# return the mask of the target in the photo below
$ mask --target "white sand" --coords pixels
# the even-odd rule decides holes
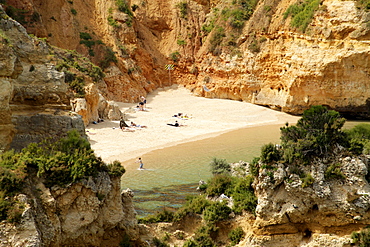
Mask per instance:
[[[295,123],[298,118],[284,113],[248,103],[230,100],[212,99],[192,96],[188,90],[180,86],[173,86],[169,88],[159,89],[148,95],[147,100],[147,111],[137,111],[133,110],[126,114],[128,124],[132,121],[137,124],[147,126],[147,128],[138,129],[133,132],[124,132],[119,129],[119,121],[106,121],[95,125],[92,124],[87,127],[88,133],[92,147],[97,155],[103,158],[104,161],[109,162],[116,160],[123,162],[140,156],[150,151],[175,145],[181,143],[198,140],[209,137],[216,136],[225,132],[237,129],[260,125],[283,124],[287,122],[291,123]],[[123,112],[127,110],[131,107],[135,108],[136,104],[118,103]],[[178,119],[172,116],[179,113],[187,114],[193,118],[186,120]],[[168,126],[167,123],[174,123],[176,120],[185,126],[179,127]]]

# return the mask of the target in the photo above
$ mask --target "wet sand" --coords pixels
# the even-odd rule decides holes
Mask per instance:
[[[219,135],[228,131],[255,126],[283,124],[287,122],[294,123],[299,119],[297,117],[263,107],[244,102],[220,99],[211,99],[193,96],[190,91],[180,86],[174,85],[174,86],[157,90],[147,96],[147,100],[146,111],[137,111],[134,107],[138,104],[126,103],[118,103],[123,113],[125,111],[128,125],[131,121],[139,125],[148,126],[145,128],[135,128],[133,132],[119,130],[119,121],[105,121],[96,125],[92,124],[86,127],[92,147],[97,155],[103,158],[104,161],[109,162],[116,160],[123,162],[140,156],[153,150],[164,148],[187,142],[195,141]],[[179,113],[186,114],[190,119],[185,119],[173,117]],[[166,124],[168,123],[175,123],[176,120],[183,126],[179,127],[173,127]]]

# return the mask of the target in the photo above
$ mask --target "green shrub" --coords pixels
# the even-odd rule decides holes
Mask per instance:
[[[260,158],[258,157],[254,157],[252,161],[249,165],[249,172],[252,176],[257,177],[258,177],[259,173],[259,164]]]
[[[363,148],[363,152],[362,150],[363,154],[369,155],[370,153],[370,140],[366,140],[363,145],[364,145]]]
[[[198,230],[193,238],[194,239],[189,239],[184,243],[183,247],[213,247],[217,246],[212,239],[209,233],[202,230]]]
[[[364,149],[364,143],[368,142],[368,140],[364,141],[361,141],[357,139],[350,139],[349,142],[349,146],[348,150],[354,154],[359,155],[363,153]]]
[[[92,66],[92,67],[88,74],[90,77],[96,81],[98,81],[104,78],[104,73],[100,67],[96,66]]]
[[[281,158],[281,153],[279,149],[274,144],[270,143],[263,146],[262,145],[261,152],[261,157],[260,155],[261,162],[265,163],[269,163],[279,161]]]
[[[80,44],[83,44],[87,47],[91,49],[95,44],[95,41],[91,40],[80,40]]]
[[[346,130],[344,130],[344,132],[349,140],[349,151],[353,152],[355,154],[362,154],[360,153],[368,154],[370,149],[369,150],[370,144],[370,124],[359,124],[350,129]]]
[[[254,193],[254,190],[252,186],[254,179],[252,176],[248,176],[244,178],[240,178],[236,179],[236,181],[233,186],[233,190],[231,191],[230,195],[233,199],[234,203],[233,207],[233,211],[238,214],[243,213],[241,212],[246,211],[254,214],[257,206],[257,198]]]
[[[116,57],[114,52],[109,48],[107,47],[105,51],[105,55],[103,60],[101,60],[100,65],[100,66],[103,70],[109,67],[111,63],[117,63],[118,61],[117,57]]]
[[[107,18],[108,24],[113,27],[118,27],[119,25],[117,21],[112,17],[114,16],[109,15]]]
[[[210,165],[212,174],[214,175],[219,174],[226,174],[230,172],[231,171],[231,167],[229,163],[227,163],[225,159],[218,159],[214,157],[211,162]]]
[[[209,23],[205,24],[202,26],[202,30],[205,34],[206,35],[207,35],[213,30],[214,26],[215,20],[211,20]]]
[[[345,179],[345,177],[341,171],[339,163],[334,163],[330,165],[329,165],[326,170],[324,175],[326,179]]]
[[[128,15],[129,18],[126,21],[126,25],[130,27],[132,26],[133,13],[130,8],[126,0],[116,0],[116,5],[119,11],[120,11]],[[115,20],[111,19],[110,20],[108,16],[108,21],[110,25],[114,26],[118,26],[118,24]]]
[[[230,242],[231,240],[232,245],[236,245],[237,244],[244,238],[245,234],[241,226],[238,227],[230,231],[228,235]]]
[[[202,214],[204,209],[208,206],[210,205],[210,201],[205,198],[205,196],[201,195],[199,195],[199,196],[187,198],[187,203],[186,201],[185,207],[187,207],[189,212],[190,211],[194,213],[201,214]]]
[[[92,151],[84,150],[76,150],[73,154],[68,154],[61,152],[55,152],[53,156],[48,157],[45,159],[45,163],[39,163],[39,169],[38,176],[45,178],[45,184],[47,187],[51,187],[56,184],[63,186],[70,183],[75,182],[83,178],[90,176],[95,176],[98,170],[96,168],[100,166],[102,162],[101,160],[96,158]]]
[[[223,38],[227,36],[226,35],[223,27],[218,26],[214,31],[210,39],[210,46],[209,50],[210,52],[214,52],[218,46],[222,43]]]
[[[21,155],[30,159],[27,163],[29,167],[37,167],[38,169],[37,175],[45,180],[43,181],[47,187],[51,187],[54,185],[58,185],[63,186],[89,176],[96,176],[99,171],[107,171],[107,166],[102,162],[101,158],[95,156],[88,141],[80,136],[76,130],[72,130],[67,133],[67,137],[61,139],[54,143],[48,141],[38,144],[30,144],[27,148],[23,149]]]
[[[206,199],[204,195],[200,195],[198,196],[190,196],[186,198],[186,202],[174,215],[174,221],[178,221],[184,218],[186,215],[191,214],[202,214],[205,208],[209,206],[211,203],[210,201]]]
[[[116,0],[116,5],[118,8],[118,10],[124,13],[125,13],[131,17],[133,17],[133,14],[127,2],[125,1],[127,0]]]
[[[191,239],[187,240],[183,246],[194,247],[212,247],[216,246],[212,238],[212,235],[217,235],[218,228],[213,224],[207,224],[207,225],[199,227],[196,231],[194,236],[193,239]]]
[[[169,55],[169,57],[172,61],[177,62],[178,61],[180,57],[180,53],[177,51],[174,52]]]
[[[311,174],[307,173],[308,174],[305,174],[301,177],[302,185],[303,188],[307,187],[313,184],[315,180],[314,179]]]
[[[76,93],[75,97],[84,97],[85,93],[84,86],[85,88],[85,85],[84,78],[80,76],[79,77],[75,77],[75,79],[69,83],[70,88]]]
[[[9,200],[5,200],[4,195],[3,193],[2,195],[0,190],[0,221],[6,220],[8,217],[8,212],[11,208],[12,202]]]
[[[230,16],[231,14],[230,22],[229,20],[230,26],[231,26],[235,28],[242,28],[244,25],[245,21],[249,19],[250,15],[243,9],[239,8],[231,11]]]
[[[25,207],[23,203],[17,202],[13,200],[10,207],[7,208],[6,216],[6,220],[10,223],[16,224],[14,223],[20,223],[20,222],[22,218],[22,214],[24,210]]]
[[[204,220],[207,222],[211,222],[212,223],[228,219],[230,214],[232,211],[226,204],[226,202],[215,202],[210,205],[211,206],[206,207],[203,213]]]
[[[187,19],[188,11],[188,3],[185,1],[181,1],[183,2],[180,2],[175,6],[179,8],[180,12],[180,17],[184,19]]]
[[[77,11],[76,10],[72,8],[71,11],[71,12],[73,15],[77,15]]]
[[[208,186],[206,191],[207,195],[212,196],[210,197],[219,196],[222,194],[228,195],[228,193],[230,190],[232,186],[234,178],[228,175],[218,174],[211,178],[209,182],[208,181]]]
[[[177,44],[181,46],[184,46],[188,43],[186,41],[182,39],[178,39],[177,42]]]
[[[85,32],[80,32],[80,39],[83,40],[91,40],[92,38],[90,34]]]
[[[144,218],[138,219],[139,223],[145,223],[143,224],[149,223],[166,222],[172,222],[174,219],[174,213],[167,210],[162,210],[164,211],[158,212],[154,215],[150,215]]]
[[[359,3],[357,7],[360,9],[360,8],[365,10],[367,13],[370,9],[370,1],[368,0],[358,0],[357,2]]]
[[[140,7],[138,5],[134,4],[131,6],[131,9],[134,13],[136,10],[137,9]]]
[[[322,106],[313,106],[304,112],[302,118],[298,120],[296,126],[287,126],[281,128],[281,142],[283,149],[283,154],[284,160],[290,163],[305,163],[313,157],[329,156],[338,145],[347,145],[344,134],[341,130],[346,119],[340,117],[339,113]]]
[[[21,191],[24,185],[24,180],[25,176],[23,175],[17,174],[16,170],[19,172],[19,167],[15,170],[11,169],[7,171],[11,174],[5,174],[2,172],[8,170],[4,167],[0,167],[0,222],[5,220],[10,223],[19,223],[21,219],[21,216],[24,210],[24,204],[19,202],[15,200],[14,196]]]
[[[156,237],[154,237],[153,240],[154,246],[159,247],[169,247],[169,245],[163,242]]]
[[[0,192],[2,191],[5,195],[10,196],[8,195],[13,195],[18,192],[22,189],[24,184],[24,180],[27,175],[26,169],[27,165],[30,161],[28,156],[22,156],[19,154],[14,152],[14,149],[9,151],[5,152],[0,156]]]
[[[352,232],[351,237],[353,241],[353,243],[357,244],[358,247],[366,247],[370,246],[370,230],[368,229],[364,229],[359,232]]]
[[[109,175],[112,177],[120,177],[125,173],[125,169],[121,164],[120,162],[116,160],[112,164],[108,164],[107,166]]]
[[[284,14],[284,18],[287,18],[288,16],[292,16],[291,25],[293,27],[297,27],[300,31],[305,32],[308,26],[311,22],[313,17],[316,10],[318,10],[321,0],[306,0],[306,1],[291,5]]]
[[[183,247],[198,247],[198,244],[192,239],[188,239],[188,241],[187,239],[183,245]]]
[[[260,52],[260,46],[257,40],[255,39],[254,38],[248,47],[249,50],[256,53]]]

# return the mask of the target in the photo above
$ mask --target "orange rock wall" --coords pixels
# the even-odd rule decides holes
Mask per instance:
[[[321,104],[348,114],[369,117],[368,99],[369,85],[368,78],[369,36],[366,24],[368,14],[357,7],[354,1],[326,0],[322,2],[311,23],[304,33],[290,26],[290,17],[284,19],[283,14],[295,0],[263,0],[258,3],[255,12],[235,37],[236,46],[232,50],[225,39],[220,45],[219,53],[215,55],[209,52],[212,33],[205,35],[201,28],[211,20],[216,8],[220,11],[232,6],[232,0],[188,0],[186,19],[181,16],[179,2],[174,0],[135,0],[127,1],[129,6],[138,6],[133,15],[132,24],[126,24],[129,16],[117,10],[114,0],[54,1],[9,0],[8,3],[40,14],[40,20],[26,26],[28,31],[42,37],[46,37],[51,44],[68,49],[74,49],[88,56],[88,49],[80,43],[79,32],[86,32],[92,35],[94,40],[100,40],[115,52],[118,62],[113,64],[106,70],[105,87],[101,88],[104,96],[111,100],[127,102],[137,102],[139,96],[147,94],[156,88],[176,83],[185,85],[199,96],[224,98],[246,101],[270,107],[295,114],[299,114],[312,105]],[[95,55],[89,57],[97,64],[105,57],[101,48],[93,47]],[[164,67],[168,63],[176,65],[170,77]],[[250,46],[254,39],[258,41],[259,51],[251,51]],[[118,27],[110,26],[107,20],[111,16],[118,23]],[[173,61],[168,57],[175,52],[179,53],[179,61]],[[225,33],[233,31],[230,27],[226,27]],[[71,13],[73,8],[77,14]]]

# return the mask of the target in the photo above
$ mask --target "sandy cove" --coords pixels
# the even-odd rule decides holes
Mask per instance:
[[[252,104],[244,102],[221,99],[212,99],[193,96],[190,91],[181,86],[173,85],[175,86],[159,89],[151,93],[147,97],[146,111],[139,111],[135,110],[137,104],[130,103],[118,103],[123,113],[125,111],[128,125],[131,121],[139,125],[147,126],[147,128],[136,128],[134,132],[127,132],[119,129],[119,121],[106,121],[96,124],[91,124],[86,128],[92,148],[98,156],[102,157],[104,161],[109,162],[116,160],[123,162],[140,156],[150,151],[188,142],[216,136],[231,130],[261,125],[270,125],[290,123],[294,123],[299,119],[297,117]],[[191,118],[186,120],[172,117],[179,113],[187,114]],[[175,123],[176,120],[184,126],[178,127],[167,126],[167,123]]]

